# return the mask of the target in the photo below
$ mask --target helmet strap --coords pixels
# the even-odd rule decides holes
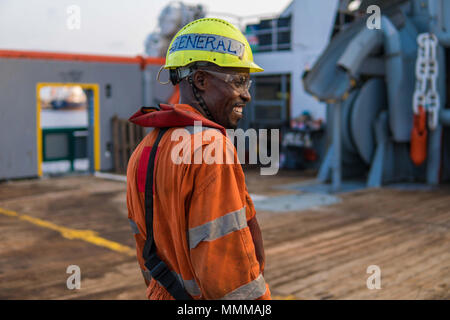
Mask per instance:
[[[193,82],[192,76],[190,74],[187,78],[187,79],[189,83],[192,88],[194,96],[197,101],[202,109],[205,113],[207,118],[215,122],[204,100],[198,91],[198,89]]]

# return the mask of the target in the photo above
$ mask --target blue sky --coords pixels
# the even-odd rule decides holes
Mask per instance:
[[[155,29],[160,11],[171,1],[165,0],[130,0],[126,1],[114,0],[0,0],[0,49],[32,50],[100,54],[133,55],[142,54],[144,49],[144,41],[147,35]],[[289,5],[290,0],[254,0],[250,1],[236,0],[219,1],[215,0],[201,0],[197,1],[187,0],[187,4],[203,4],[209,12],[227,13],[243,17],[259,15],[268,16],[278,14]],[[76,5],[80,8],[81,20],[80,29],[70,30],[67,26],[67,8],[72,5]],[[234,22],[230,16],[230,21]]]

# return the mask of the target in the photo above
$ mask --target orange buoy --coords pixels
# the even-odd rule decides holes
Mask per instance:
[[[423,106],[419,106],[419,110],[418,114],[413,114],[413,126],[411,134],[410,157],[414,164],[417,166],[421,165],[425,160],[427,156],[427,137],[426,118],[426,114],[425,110]]]

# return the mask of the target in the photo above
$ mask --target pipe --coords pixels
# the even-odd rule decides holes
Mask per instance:
[[[392,133],[392,137],[395,142],[405,143],[410,141],[410,134],[412,126],[412,111],[411,102],[415,84],[414,65],[414,61],[417,49],[416,39],[417,33],[413,25],[406,19],[402,32],[398,30],[388,17],[382,15],[382,28],[384,35],[385,62],[388,99],[389,117],[389,125]],[[399,94],[400,90],[404,94]]]
[[[439,185],[439,177],[441,162],[441,148],[442,126],[438,125],[434,130],[429,133],[428,146],[428,154],[426,176],[427,174],[427,184],[432,185]]]
[[[440,44],[446,47],[450,47],[450,32],[446,32],[442,31],[445,27],[443,24],[445,20],[444,19],[445,11],[444,0],[430,0],[429,3],[430,25],[430,30],[436,35],[438,39]]]
[[[337,65],[345,69],[353,78],[357,77],[362,64],[367,57],[378,47],[382,45],[383,41],[383,34],[381,30],[372,30],[367,28],[363,28],[351,41],[339,59]]]
[[[450,126],[450,109],[441,109],[440,114],[440,123],[444,126]]]
[[[333,150],[332,173],[332,191],[336,192],[340,191],[341,187],[342,175],[341,152],[342,147],[341,144],[341,108],[342,102],[340,101],[333,106]]]

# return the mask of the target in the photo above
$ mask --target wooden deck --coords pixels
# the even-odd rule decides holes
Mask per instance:
[[[450,299],[450,188],[443,187],[433,191],[402,191],[388,188],[367,190],[340,195],[343,201],[338,204],[296,212],[258,212],[265,242],[267,261],[265,277],[275,298],[284,299]],[[130,251],[122,251],[89,242],[87,230],[96,232],[98,237],[109,240],[120,246],[134,248],[134,241],[128,224],[125,197],[125,183],[85,176],[11,182],[0,184],[0,299],[145,299],[145,286],[135,258]],[[255,171],[246,172],[249,192],[273,196],[293,192],[272,189],[274,185],[295,182],[300,179],[298,173],[282,172],[274,177],[260,177]],[[67,275],[66,268],[70,265],[78,265],[81,269],[81,290],[69,290],[66,286]],[[365,284],[369,275],[366,270],[369,265],[378,265],[381,271],[381,289],[369,290]],[[78,236],[77,229],[86,231]]]
[[[430,192],[418,192],[381,189],[358,192],[345,195],[341,204],[279,216],[272,214],[261,214],[264,233],[267,259],[267,278],[275,295],[286,296],[292,295],[300,299],[450,299],[450,189]],[[369,290],[366,285],[367,279],[371,274],[365,273],[369,265],[378,265],[381,271],[381,289]]]

